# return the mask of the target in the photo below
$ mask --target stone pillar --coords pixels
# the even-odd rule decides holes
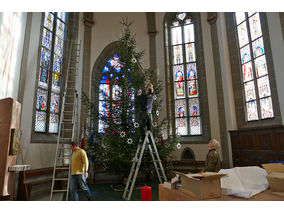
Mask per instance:
[[[150,69],[156,69],[156,33],[157,35],[156,29],[155,12],[148,12],[146,13],[147,19],[147,27],[149,38],[149,49],[150,65]]]

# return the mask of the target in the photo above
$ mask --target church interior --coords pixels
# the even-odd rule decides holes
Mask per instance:
[[[215,151],[220,162],[220,168],[214,172],[214,190],[219,190],[219,197],[211,198],[208,191],[209,200],[284,200],[284,87],[284,12],[12,12],[0,12],[0,200],[21,201],[49,201],[53,194],[55,200],[71,200],[66,193],[55,193],[65,187],[64,178],[55,183],[56,175],[65,171],[57,171],[57,160],[70,166],[70,159],[64,158],[69,153],[70,143],[74,142],[87,153],[89,163],[87,183],[96,193],[91,200],[123,200],[124,188],[130,185],[128,176],[137,147],[144,142],[135,135],[139,128],[139,117],[134,116],[136,92],[140,85],[143,92],[151,82],[157,98],[153,103],[152,116],[153,133],[152,140],[154,149],[158,146],[159,154],[154,156],[149,145],[144,153],[150,153],[149,164],[144,163],[135,177],[136,185],[131,186],[132,200],[141,200],[144,181],[151,183],[152,199],[157,201],[184,200],[204,200],[205,192],[195,196],[184,193],[186,180],[191,185],[188,174],[202,174],[207,171],[209,142],[213,139],[219,144]],[[223,194],[223,184],[230,186],[225,180],[233,172],[246,179],[254,178],[259,184],[260,191],[241,197],[245,193]],[[281,180],[275,191],[267,175],[273,174],[264,165],[271,164]],[[130,126],[126,131],[122,115],[131,117],[125,122]],[[128,97],[125,110],[122,97]],[[84,196],[79,190],[79,200],[85,200]],[[128,89],[118,86],[123,81]],[[170,181],[166,188],[163,181]],[[66,191],[70,190],[68,179]],[[154,157],[158,159],[153,167]],[[109,193],[102,198],[104,191]],[[158,169],[162,170],[160,178]]]

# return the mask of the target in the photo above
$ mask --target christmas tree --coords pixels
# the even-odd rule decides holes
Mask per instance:
[[[142,140],[139,129],[141,126],[139,119],[140,110],[135,99],[136,90],[140,89],[145,90],[149,83],[152,83],[157,99],[153,104],[152,112],[153,118],[153,126],[152,131],[154,138],[161,160],[165,162],[177,144],[177,138],[173,137],[165,138],[162,133],[162,129],[165,125],[166,120],[160,121],[159,117],[162,101],[160,95],[162,88],[162,83],[158,80],[156,71],[150,69],[144,70],[140,64],[141,57],[144,55],[143,51],[138,52],[136,49],[136,41],[131,32],[131,24],[126,18],[121,21],[122,27],[122,32],[115,48],[115,53],[114,57],[106,61],[106,67],[104,68],[102,80],[109,83],[100,87],[100,100],[104,100],[102,109],[98,110],[95,104],[90,101],[84,93],[82,96],[83,103],[88,107],[90,118],[90,124],[88,127],[88,135],[86,138],[88,145],[86,148],[88,154],[91,159],[97,162],[103,162],[108,172],[121,175],[127,177],[131,167],[132,161],[136,151],[139,140]],[[154,168],[151,158],[146,149],[142,162],[141,171],[150,174]]]

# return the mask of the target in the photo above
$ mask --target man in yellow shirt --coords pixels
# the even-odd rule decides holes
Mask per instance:
[[[91,193],[89,188],[86,182],[88,175],[87,170],[88,172],[88,166],[89,164],[88,159],[86,153],[83,149],[79,148],[76,143],[72,142],[70,147],[73,152],[71,162],[71,169],[70,188],[71,200],[74,201],[79,201],[78,194],[78,189],[79,187],[85,192],[88,199],[89,200],[91,200]]]

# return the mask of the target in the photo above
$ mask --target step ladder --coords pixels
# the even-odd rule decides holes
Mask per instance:
[[[167,180],[157,149],[151,131],[147,131],[143,144],[139,143],[137,149],[135,156],[132,161],[133,161],[132,165],[123,194],[123,199],[127,200],[128,201],[130,200],[139,170],[143,156],[146,147],[147,147],[149,151],[152,158],[157,175],[158,178],[160,183],[167,181]],[[149,138],[150,136],[150,140],[149,142]]]
[[[79,61],[81,45],[71,41],[69,54],[68,59],[68,65],[66,77],[65,82],[65,89],[63,94],[61,112],[58,135],[57,139],[56,152],[54,163],[54,167],[51,190],[50,197],[50,201],[55,200],[54,193],[65,193],[66,201],[68,200],[70,180],[71,164],[71,158],[72,152],[70,148],[70,143],[74,141],[79,141],[76,130],[77,130],[78,120],[78,94],[76,88],[76,80],[77,72]]]

